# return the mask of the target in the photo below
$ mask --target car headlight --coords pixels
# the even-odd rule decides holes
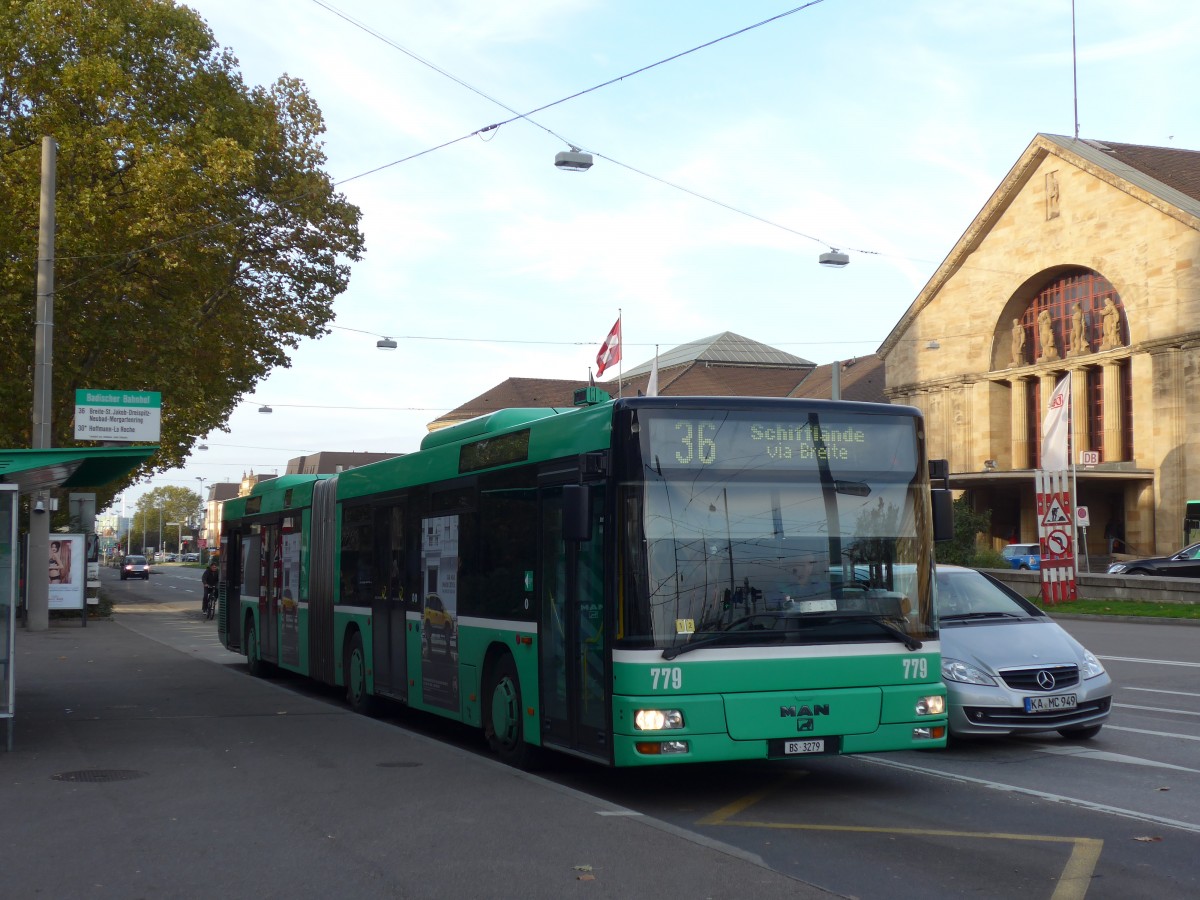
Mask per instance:
[[[1121,574],[1125,572],[1127,567],[1125,563],[1114,563],[1109,566],[1107,573],[1110,574]]]
[[[943,658],[941,664],[942,676],[944,680],[970,684],[985,685],[995,685],[996,681],[989,675],[978,668],[960,660],[949,658]]]
[[[1096,677],[1105,673],[1105,669],[1099,661],[1090,651],[1083,650],[1083,664],[1081,669],[1084,680]]]

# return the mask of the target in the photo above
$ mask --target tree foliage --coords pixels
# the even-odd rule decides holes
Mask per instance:
[[[959,565],[980,568],[1004,567],[1006,563],[998,553],[989,547],[980,545],[980,535],[989,535],[991,528],[991,509],[979,511],[973,509],[969,495],[963,494],[953,501],[954,531],[953,540],[935,544],[935,556],[938,563]]]
[[[334,299],[347,288],[350,262],[361,257],[360,211],[339,194],[323,170],[323,118],[301,81],[284,75],[269,87],[245,87],[231,51],[221,48],[199,15],[168,0],[0,0],[0,374],[0,446],[25,447],[30,443],[41,138],[47,134],[58,141],[52,420],[54,446],[72,444],[75,389],[158,390],[163,394],[161,451],[129,480],[182,465],[198,437],[223,426],[238,401],[275,367],[286,367],[301,338],[327,334]]]
[[[130,553],[143,553],[147,545],[161,549],[165,547],[178,551],[180,531],[185,537],[193,532],[202,514],[202,498],[198,493],[183,487],[168,485],[154,488],[139,498],[130,520],[129,531],[120,541]]]

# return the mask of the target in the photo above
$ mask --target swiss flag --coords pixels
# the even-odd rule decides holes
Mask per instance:
[[[596,356],[597,370],[597,376],[603,375],[605,370],[621,360],[621,321],[619,317]]]

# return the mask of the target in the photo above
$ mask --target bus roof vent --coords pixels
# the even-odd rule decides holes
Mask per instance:
[[[593,386],[576,389],[574,393],[573,405],[577,407],[598,405],[607,402],[612,399],[611,395],[597,387]]]

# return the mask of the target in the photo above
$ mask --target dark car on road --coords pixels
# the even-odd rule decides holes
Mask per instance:
[[[1186,547],[1174,554],[1169,556],[1125,560],[1114,562],[1108,568],[1108,574],[1179,577],[1200,577],[1200,542]]]
[[[125,557],[121,564],[120,573],[120,579],[125,580],[132,578],[141,578],[148,581],[150,574],[150,566],[146,557],[141,555],[130,555]]]

